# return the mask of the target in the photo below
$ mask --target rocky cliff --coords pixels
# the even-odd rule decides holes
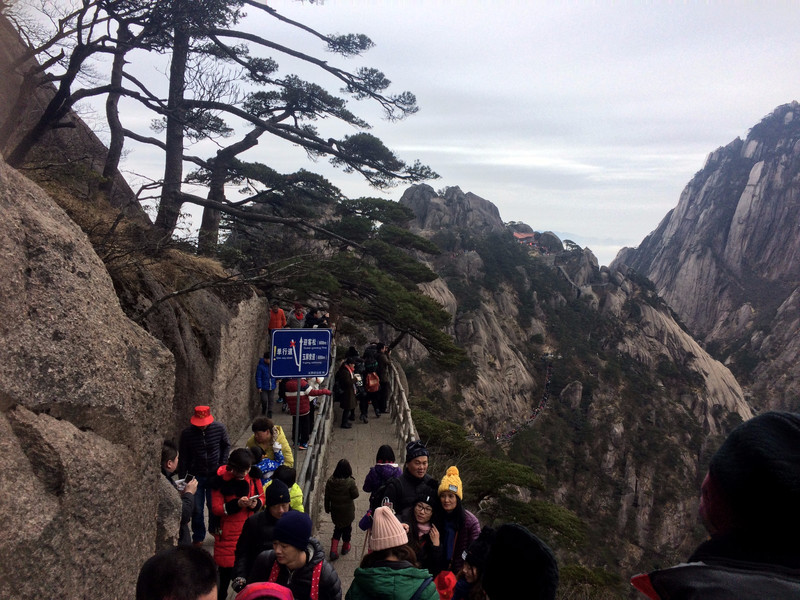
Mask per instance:
[[[675,320],[672,313],[644,279],[625,269],[599,269],[593,254],[570,243],[567,248],[551,234],[537,233],[518,223],[504,225],[492,203],[452,187],[441,196],[428,186],[420,184],[407,190],[400,202],[412,208],[417,216],[413,229],[439,244],[445,251],[429,264],[442,277],[424,288],[453,314],[452,334],[467,349],[475,369],[446,380],[436,377],[442,404],[456,407],[446,417],[461,421],[479,437],[506,440],[510,457],[532,466],[546,477],[548,499],[574,510],[587,524],[587,538],[598,547],[580,552],[579,562],[598,565],[620,575],[652,564],[654,556],[682,559],[696,541],[696,498],[706,453],[729,428],[752,414],[731,371],[710,356]],[[431,396],[430,386],[415,389],[412,377],[412,393]],[[408,359],[418,359],[411,344],[407,347]],[[565,560],[577,560],[565,551]],[[529,231],[533,236],[513,236]]]
[[[58,592],[66,598],[132,597],[139,567],[155,550],[161,440],[176,436],[187,424],[194,404],[208,404],[235,437],[247,426],[256,407],[253,372],[265,345],[266,301],[252,289],[206,286],[210,281],[227,276],[217,264],[165,246],[151,235],[149,221],[121,176],[110,199],[97,196],[98,174],[106,151],[94,133],[73,113],[66,118],[73,126],[52,131],[34,152],[25,177],[0,160],[0,199],[5,215],[0,236],[3,257],[0,308],[2,359],[0,366],[0,419],[3,468],[0,477],[0,511],[9,532],[1,543],[0,598],[34,598]],[[0,16],[0,124],[14,107],[23,107],[10,138],[0,140],[4,149],[38,115],[53,90],[44,87],[17,103],[20,80],[8,66],[23,49],[13,29]]]
[[[636,249],[623,249],[613,263],[629,265],[651,280],[659,293],[694,334],[733,369],[758,407],[799,410],[800,368],[795,360],[800,347],[797,299],[800,294],[800,237],[796,234],[800,216],[800,104],[794,102],[778,108],[750,131],[745,140],[738,139],[710,154],[704,166],[687,185],[677,205]]]
[[[153,551],[157,494],[153,493],[158,476],[158,457],[165,424],[170,422],[174,380],[174,359],[162,344],[133,323],[124,315],[107,272],[85,235],[46,193],[0,161],[0,201],[4,216],[0,237],[3,253],[0,300],[2,358],[0,362],[1,436],[0,514],[9,532],[1,541],[3,559],[0,563],[0,597],[29,599],[57,589],[70,599],[92,596],[112,582],[121,589],[132,590],[142,558]]]

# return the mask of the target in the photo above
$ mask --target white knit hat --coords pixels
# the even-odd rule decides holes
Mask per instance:
[[[399,520],[397,519],[390,508],[385,506],[381,506],[376,509],[373,516],[373,522],[371,530],[370,547],[372,551],[382,550],[401,546],[408,543],[408,537],[406,532]]]

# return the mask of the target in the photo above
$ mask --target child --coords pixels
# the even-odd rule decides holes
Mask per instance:
[[[275,459],[271,459],[265,456],[263,450],[259,445],[248,448],[253,456],[253,464],[260,472],[260,478],[262,486],[266,486],[271,480],[276,469],[282,465],[283,461],[283,455],[280,449],[274,450]]]
[[[371,492],[370,501],[370,507],[374,508],[380,505],[382,498],[377,497],[385,487],[385,485],[391,478],[402,476],[402,471],[395,461],[395,455],[393,449],[388,445],[382,445],[378,450],[376,456],[376,465],[371,467],[367,475],[362,489],[366,492]]]
[[[296,471],[293,467],[289,467],[285,465],[282,465],[274,471],[273,478],[282,481],[289,488],[290,496],[290,505],[292,510],[304,512],[303,499],[303,491],[296,482],[297,475]]]
[[[330,561],[336,560],[339,556],[338,549],[339,540],[343,539],[342,555],[346,555],[351,549],[352,524],[355,518],[355,505],[354,501],[359,495],[355,481],[352,475],[352,469],[348,459],[340,459],[332,475],[326,482],[324,498],[324,508],[326,513],[330,513],[334,526],[333,537],[331,542]]]

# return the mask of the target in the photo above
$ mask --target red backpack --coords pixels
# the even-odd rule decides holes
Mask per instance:
[[[319,586],[322,568],[324,561],[320,560],[314,567],[312,575],[312,581],[310,595],[310,600],[318,600],[319,596]],[[276,559],[273,563],[268,581],[273,583],[275,586],[280,570],[280,565]],[[289,592],[288,599],[293,596],[287,587],[287,592]],[[287,596],[282,596],[281,600]],[[238,595],[236,600],[239,600]]]
[[[369,372],[371,373],[366,373],[365,386],[366,391],[370,393],[376,392],[380,390],[380,380],[378,374],[373,372]]]

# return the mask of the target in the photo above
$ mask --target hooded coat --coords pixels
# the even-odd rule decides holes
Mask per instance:
[[[351,525],[355,518],[355,505],[354,500],[360,495],[353,477],[341,478],[336,478],[332,476],[326,482],[324,497],[324,509],[326,513],[330,513],[333,523],[336,528],[344,528]]]
[[[214,560],[220,567],[233,567],[235,562],[235,551],[238,540],[245,522],[253,513],[258,511],[264,505],[264,494],[258,470],[252,470],[241,480],[236,478],[232,472],[228,471],[226,466],[220,466],[216,476],[211,480],[210,485],[212,492],[212,513],[220,518],[220,531],[214,535],[215,539],[214,550]],[[259,495],[256,507],[252,510],[239,507],[238,500],[242,497],[250,497]]]
[[[346,600],[409,600],[431,575],[428,571],[414,567],[406,561],[387,561],[378,566],[363,568],[359,567],[355,570],[353,580],[346,596]],[[435,586],[432,580],[423,590],[419,600],[439,600],[439,595]]]

